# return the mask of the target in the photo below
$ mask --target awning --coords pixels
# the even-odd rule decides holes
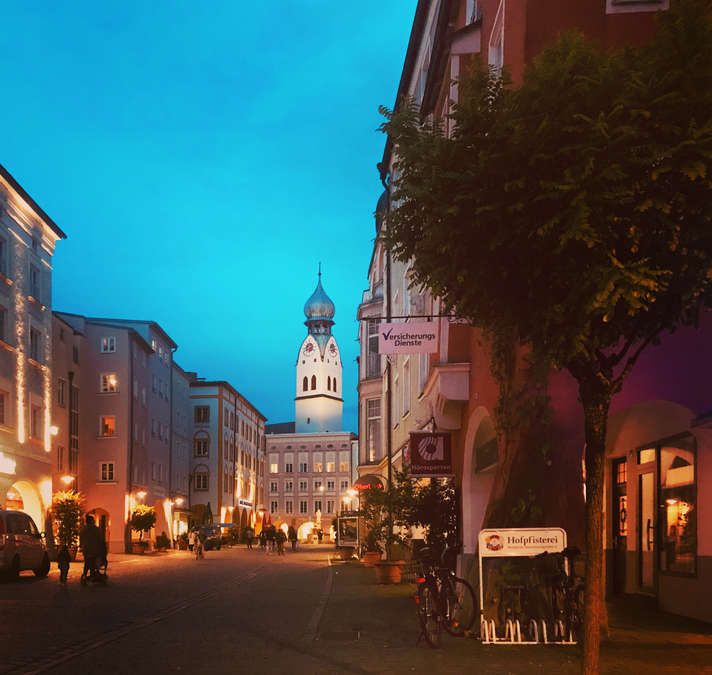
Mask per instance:
[[[367,474],[358,478],[353,485],[353,488],[360,491],[371,489],[378,489],[383,490],[385,485],[385,480],[383,477],[373,474]]]

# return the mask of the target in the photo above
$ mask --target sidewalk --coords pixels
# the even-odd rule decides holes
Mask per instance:
[[[556,646],[484,646],[475,638],[453,638],[443,634],[441,649],[433,650],[423,642],[416,646],[419,630],[413,599],[415,586],[411,584],[393,585],[376,585],[374,570],[354,562],[332,565],[332,587],[318,630],[315,644],[328,649],[355,667],[355,672],[391,674],[417,672],[430,673],[457,673],[477,671],[487,673],[579,673],[579,648]],[[688,621],[643,607],[616,605],[611,610],[611,639],[604,644],[602,652],[602,673],[712,673],[712,626]]]

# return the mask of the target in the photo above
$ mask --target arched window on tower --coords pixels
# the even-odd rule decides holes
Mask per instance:
[[[331,390],[331,379],[330,375],[327,379],[327,389],[330,390]]]
[[[316,376],[314,375],[312,375],[311,382],[311,389],[314,390],[316,389],[317,383]]]
[[[307,391],[308,389],[308,380],[307,376],[304,376],[303,381],[303,391]]]
[[[333,382],[333,391],[336,392],[337,390],[337,382],[336,377],[334,377]]]

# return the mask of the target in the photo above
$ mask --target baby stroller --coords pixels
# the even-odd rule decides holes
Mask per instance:
[[[86,586],[89,582],[96,583],[106,584],[108,580],[108,561],[106,556],[100,556],[90,561],[90,568],[88,574],[82,574],[80,581],[82,586]]]

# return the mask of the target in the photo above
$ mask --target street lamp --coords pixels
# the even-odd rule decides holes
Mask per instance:
[[[142,500],[146,497],[147,493],[145,490],[140,490],[136,492],[136,496],[138,499]]]
[[[75,479],[75,476],[67,474],[68,475],[63,475],[60,479],[64,484],[64,485],[68,487]]]

